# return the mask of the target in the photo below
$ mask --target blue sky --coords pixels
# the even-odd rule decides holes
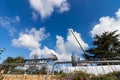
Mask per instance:
[[[0,0],[0,49],[5,48],[6,48],[5,52],[1,55],[1,61],[2,61],[9,56],[15,57],[18,56],[24,56],[25,58],[29,58],[33,55],[36,54],[40,56],[41,57],[50,57],[50,53],[56,54],[59,58],[59,60],[70,60],[70,55],[74,53],[75,54],[80,56],[82,53],[78,45],[69,31],[69,30],[73,30],[84,48],[85,49],[86,49],[92,46],[92,41],[95,34],[101,35],[104,31],[109,31],[116,30],[116,29],[120,30],[120,9],[119,11],[120,5],[120,0],[11,0],[13,1],[7,0]]]

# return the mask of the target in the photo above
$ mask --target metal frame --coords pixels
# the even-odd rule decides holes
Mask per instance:
[[[81,61],[75,62],[73,63],[120,63],[120,60],[105,60],[107,61],[103,60],[105,61]],[[53,64],[52,69],[52,73],[51,80],[53,80],[54,72],[54,67],[58,64],[72,64],[73,62],[69,61],[65,62],[57,62]]]
[[[45,64],[47,68],[46,80],[48,80],[49,71],[49,67],[48,69],[49,66],[48,63],[2,63],[1,65],[0,63],[0,67],[2,65],[41,65]]]

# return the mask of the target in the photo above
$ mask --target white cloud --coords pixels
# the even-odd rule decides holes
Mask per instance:
[[[64,38],[62,36],[58,36],[57,34],[56,39],[57,39],[56,42],[56,49],[55,50],[51,49],[49,49],[46,45],[43,49],[37,48],[39,49],[34,49],[30,54],[31,56],[35,54],[40,55],[38,56],[52,57],[51,54],[51,53],[55,54],[58,58],[59,61],[70,61],[71,59],[71,57],[72,53],[77,54],[75,55],[79,56],[83,53],[80,48],[78,44],[70,31],[70,28],[68,31],[67,38],[65,41]],[[75,34],[77,38],[80,42],[84,49],[88,48],[88,44],[85,43],[82,39],[80,35],[81,34],[74,31]]]
[[[68,3],[64,3],[63,5],[62,3],[62,6],[59,11],[62,13],[69,10],[69,6]]]
[[[115,13],[118,19],[119,17],[120,19],[120,9],[117,9],[119,10]]]
[[[20,22],[20,17],[18,16],[16,16],[15,20],[16,22]]]
[[[38,19],[38,15],[40,14],[33,12],[32,11],[32,16],[33,20],[37,21],[36,20]]]
[[[68,31],[67,38],[65,41],[64,38],[62,36],[58,36],[57,34],[56,39],[56,46],[55,44],[56,49],[55,50],[51,49],[46,46],[45,45],[42,49],[41,46],[42,44],[40,43],[44,40],[49,36],[48,33],[46,33],[44,28],[39,28],[41,29],[37,30],[34,28],[30,29],[32,30],[27,30],[26,33],[22,33],[24,32],[20,33],[20,34],[18,39],[13,39],[12,41],[12,45],[16,47],[24,47],[28,49],[29,51],[30,49],[30,57],[32,57],[34,55],[38,55],[39,57],[43,56],[41,57],[54,57],[50,54],[55,54],[58,58],[59,61],[62,61],[71,60],[71,57],[72,53],[76,54],[80,56],[80,55],[82,51],[81,51],[79,46],[75,39],[74,38],[70,31]],[[80,33],[78,33],[74,31],[74,32],[76,36],[80,42],[84,49],[88,47],[88,43],[87,45],[81,38]]]
[[[41,18],[45,18],[51,16],[54,11],[57,10],[62,13],[69,10],[69,5],[67,1],[68,0],[29,0],[29,2],[34,11],[34,12],[38,12],[40,14]],[[35,16],[35,14],[32,15]]]
[[[0,26],[8,30],[11,36],[14,35],[14,34],[16,31],[15,27],[12,25],[14,25],[20,22],[20,20],[19,16],[16,16],[12,18],[6,16],[4,17],[0,17]]]
[[[30,57],[32,57],[34,55],[38,55],[40,57],[42,56],[45,57],[49,58],[54,57],[50,54],[53,53],[56,55],[58,54],[54,51],[55,50],[49,49],[49,48],[45,46],[43,49],[38,48],[31,51],[30,53]]]
[[[56,44],[56,52],[60,54],[60,60],[70,60],[71,59],[71,55],[73,54],[77,54],[75,55],[79,56],[84,52],[82,52],[80,47],[74,37],[70,31],[70,30],[69,28],[67,35],[67,37],[66,42],[62,36],[56,36],[57,39]],[[84,49],[88,48],[88,44],[83,41],[81,37],[80,33],[78,33],[74,31],[71,29],[73,31],[77,38],[80,42],[82,46]]]
[[[13,39],[12,41],[12,45],[16,46],[17,47],[24,47],[30,49],[28,50],[33,50],[39,48],[41,44],[38,42],[40,42],[46,38],[47,38],[49,34],[45,34],[45,29],[43,28],[39,28],[41,29],[37,30],[34,28],[33,28],[29,31],[28,29],[25,33],[21,33],[20,32],[19,37],[18,39]]]
[[[93,38],[96,34],[99,35],[100,35],[104,32],[109,31],[109,32],[113,31],[118,30],[119,35],[120,33],[120,9],[115,13],[116,15],[116,17],[112,17],[106,16],[107,17],[102,17],[99,19],[99,23],[95,25],[91,31],[92,36]]]

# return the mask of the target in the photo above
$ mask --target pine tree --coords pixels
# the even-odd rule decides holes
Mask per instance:
[[[87,59],[95,59],[99,60],[105,58],[105,59],[112,58],[120,56],[120,42],[118,38],[120,35],[120,34],[116,34],[117,30],[116,31],[110,32],[105,32],[101,35],[96,35],[94,38],[93,45],[95,46],[85,51],[88,53],[83,56]]]

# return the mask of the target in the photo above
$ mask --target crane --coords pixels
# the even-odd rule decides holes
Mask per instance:
[[[71,32],[73,36],[79,45],[81,49],[83,52],[83,54],[87,54],[86,53],[84,49],[79,41],[72,30],[70,29]]]
[[[73,31],[73,30],[70,29],[70,31],[75,39],[79,45],[81,49],[83,52],[83,54],[87,54],[86,53],[83,47],[80,42],[77,38]],[[73,54],[71,57],[71,59],[72,63],[73,61],[72,66],[77,66],[76,62],[75,64],[75,58],[76,58]],[[80,58],[78,58],[76,59],[80,60]]]

